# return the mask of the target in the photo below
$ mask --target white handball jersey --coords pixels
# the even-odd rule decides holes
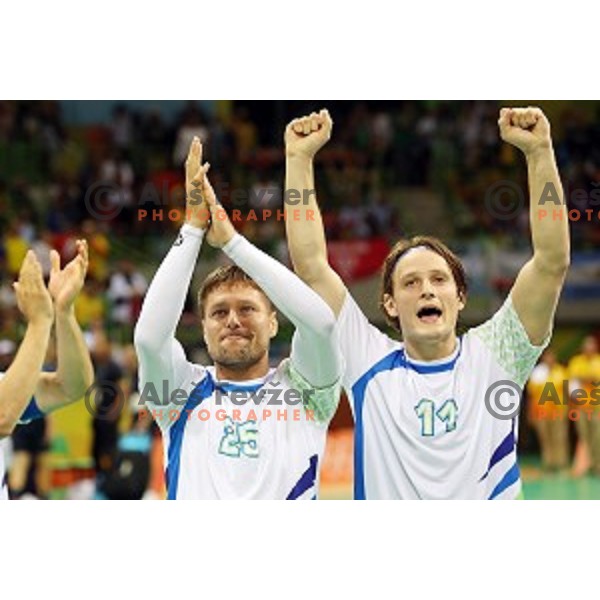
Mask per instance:
[[[513,499],[520,495],[521,485],[516,453],[516,418],[503,420],[490,415],[484,401],[486,391],[492,384],[505,380],[513,382],[522,389],[547,341],[538,347],[531,344],[509,298],[491,319],[460,337],[455,353],[442,360],[421,363],[407,357],[403,344],[389,338],[369,323],[348,293],[338,320],[338,333],[346,368],[342,381],[349,397],[355,421],[354,490],[356,499]],[[506,406],[506,397],[498,401]]]
[[[175,335],[203,238],[202,230],[184,224],[177,240],[159,267],[146,296],[136,328],[135,340],[140,368],[141,400],[153,413],[163,433],[168,499],[313,499],[318,493],[318,475],[325,444],[327,428],[338,404],[342,361],[333,333],[336,325],[334,314],[324,301],[289,270],[237,234],[223,248],[223,252],[244,270],[295,326],[290,358],[258,380],[238,382],[217,381],[214,367],[204,367],[189,362]],[[156,387],[156,398],[149,398],[149,383]],[[170,392],[162,391],[165,382],[171,386]],[[173,396],[175,388],[182,390]]]
[[[185,391],[186,400],[161,406],[149,403],[154,389],[146,386],[145,374],[141,373],[142,394],[141,401],[152,414],[161,428],[164,444],[168,499],[315,499],[318,493],[318,476],[325,445],[328,425],[337,407],[339,396],[339,384],[316,391],[293,367],[287,359],[261,379],[243,382],[216,381],[215,368],[187,363],[187,375],[179,388]],[[160,393],[161,387],[157,382],[156,388]]]

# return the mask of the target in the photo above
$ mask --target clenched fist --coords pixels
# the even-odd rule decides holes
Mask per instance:
[[[527,156],[539,150],[551,148],[550,124],[541,109],[534,107],[526,108],[505,108],[501,109],[498,123],[502,139],[518,148]]]
[[[327,143],[331,136],[333,122],[327,110],[323,109],[318,114],[313,112],[310,116],[295,119],[289,123],[286,128],[284,137],[286,153],[287,157],[304,157],[310,159],[314,158],[315,154]]]

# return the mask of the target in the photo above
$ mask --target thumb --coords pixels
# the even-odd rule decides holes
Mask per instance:
[[[333,121],[328,110],[327,109],[323,109],[320,111],[320,115],[322,118],[327,127],[330,128],[333,126]]]
[[[499,127],[502,132],[509,128],[511,123],[511,110],[508,108],[502,108],[500,112],[498,123]]]

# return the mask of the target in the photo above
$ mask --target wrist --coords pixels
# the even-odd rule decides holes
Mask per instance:
[[[70,303],[67,305],[56,305],[55,310],[56,315],[56,319],[62,319],[69,318],[75,315],[74,303]]]
[[[307,164],[312,164],[315,154],[310,155],[295,151],[286,151],[286,160],[287,162]]]
[[[37,330],[42,330],[51,329],[53,323],[54,317],[49,315],[42,315],[38,314],[28,320],[28,327]]]
[[[185,220],[182,230],[183,233],[189,233],[196,236],[202,236],[205,234],[208,227],[208,221],[191,218]]]
[[[525,152],[525,156],[528,161],[534,161],[542,159],[552,158],[554,155],[553,146],[551,140],[547,140],[538,144],[534,147]]]
[[[188,198],[186,201],[186,212],[185,223],[190,225],[192,227],[199,229],[206,230],[208,227],[210,219],[210,212],[203,202],[199,204],[197,200]]]
[[[237,244],[244,243],[240,240],[246,239],[236,231],[227,242],[220,246],[220,249],[228,255],[239,245]]]
[[[206,231],[208,224],[207,222],[203,222],[192,220],[187,220],[186,219],[185,224],[197,230],[204,232],[206,232]]]

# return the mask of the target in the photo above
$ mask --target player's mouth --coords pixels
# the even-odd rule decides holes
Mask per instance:
[[[417,318],[423,323],[431,324],[439,322],[442,316],[442,310],[436,306],[426,306],[419,309],[417,313]]]
[[[229,340],[249,340],[251,336],[237,333],[230,333],[232,334],[227,334],[222,337],[220,341]]]

